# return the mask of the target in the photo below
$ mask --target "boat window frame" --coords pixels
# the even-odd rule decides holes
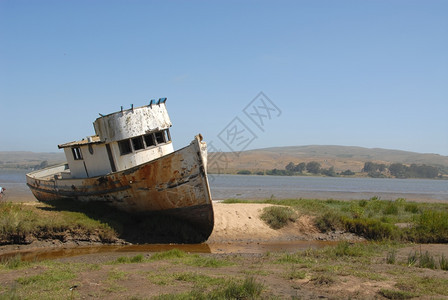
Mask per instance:
[[[132,137],[131,140],[132,146],[134,151],[144,150],[146,148],[143,140],[143,136]],[[138,143],[140,147],[138,148],[136,147],[136,143]]]
[[[166,143],[166,136],[164,132],[164,130],[160,131],[154,132],[155,138],[157,145],[161,144]],[[159,140],[160,137],[160,142]]]
[[[83,160],[83,157],[82,152],[80,147],[71,147],[72,152],[74,160]]]
[[[132,153],[133,153],[132,144],[131,146],[131,141],[130,139],[126,139],[124,140],[118,141],[118,148],[119,146],[120,154],[121,156],[126,155]]]
[[[163,130],[161,130],[130,138],[118,141],[118,145],[121,156],[136,152],[150,148],[159,146],[165,144],[171,143],[171,136],[168,128]],[[135,147],[135,141],[140,141],[142,148]]]
[[[164,131],[166,136],[165,141],[165,143],[171,142],[171,137],[169,129],[165,129]]]
[[[143,135],[143,137],[145,142],[146,148],[154,147],[158,145],[157,144],[155,138],[154,133],[150,133]],[[146,140],[150,138],[152,142],[151,144],[148,144],[148,140]]]

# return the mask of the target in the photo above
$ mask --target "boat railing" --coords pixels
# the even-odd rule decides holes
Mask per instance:
[[[61,164],[52,166],[42,169],[31,172],[27,174],[28,177],[38,179],[42,179],[48,177],[53,177],[58,174],[68,169],[68,165],[67,163],[63,163]]]

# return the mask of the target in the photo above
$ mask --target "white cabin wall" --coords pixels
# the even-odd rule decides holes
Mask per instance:
[[[144,106],[116,113],[101,117],[95,120],[94,124],[95,132],[99,136],[101,141],[106,142],[113,142],[136,136],[143,135],[151,131],[155,131],[170,128],[172,125],[164,102],[150,106]]]
[[[93,177],[106,174],[112,171],[105,144],[92,144],[93,154],[90,153],[88,147],[82,147],[83,155],[89,177]]]
[[[84,160],[76,160],[74,159],[72,151],[70,147],[66,148],[64,148],[65,155],[70,169],[71,177],[72,178],[86,178],[87,176],[84,165]],[[87,147],[81,147],[81,152],[84,159],[85,154],[89,154],[88,151]]]
[[[155,159],[173,152],[173,145],[170,141],[169,143],[161,145],[154,147],[148,148],[127,154],[122,156],[119,149],[118,143],[110,143],[111,148],[115,161],[117,171],[121,171]]]

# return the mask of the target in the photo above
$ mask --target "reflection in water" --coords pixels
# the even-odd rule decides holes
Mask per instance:
[[[7,253],[0,255],[0,261],[19,255],[22,261],[38,261],[93,254],[106,253],[126,253],[157,252],[168,251],[174,249],[178,249],[190,253],[217,253],[221,254],[236,253],[253,253],[260,254],[270,252],[293,252],[310,248],[320,248],[337,244],[337,242],[329,241],[291,241],[289,242],[255,243],[229,243],[197,244],[156,244],[134,245],[115,245],[93,246],[66,248],[40,249],[16,251]]]

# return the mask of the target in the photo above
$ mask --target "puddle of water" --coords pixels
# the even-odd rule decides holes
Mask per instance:
[[[0,255],[0,261],[19,255],[22,261],[34,261],[51,260],[61,258],[86,255],[104,253],[102,254],[110,253],[161,252],[176,249],[191,253],[217,253],[222,254],[243,253],[260,254],[270,252],[293,252],[310,248],[320,248],[335,245],[339,242],[327,241],[291,241],[289,242],[251,243],[224,243],[202,244],[155,244],[133,245],[110,245],[64,248],[48,248],[29,250],[14,251]]]

